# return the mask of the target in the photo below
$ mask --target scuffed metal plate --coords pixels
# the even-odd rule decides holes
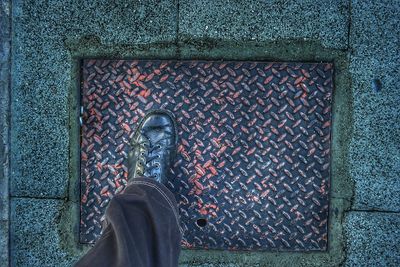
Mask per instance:
[[[168,109],[175,114],[179,127],[179,144],[176,162],[172,169],[175,177],[168,185],[178,201],[184,235],[182,245],[187,248],[246,250],[286,250],[295,251],[326,250],[329,201],[331,114],[333,64],[270,63],[260,62],[228,62],[121,60],[84,60],[82,70],[81,102],[82,106],[81,147],[81,209],[80,240],[84,243],[96,241],[101,232],[102,216],[111,197],[122,190],[126,184],[128,144],[137,123],[151,109]]]

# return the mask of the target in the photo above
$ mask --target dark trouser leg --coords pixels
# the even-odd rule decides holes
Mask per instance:
[[[106,219],[107,225],[102,235],[93,248],[77,262],[75,266],[79,267],[84,266],[94,266],[98,267],[105,266],[115,267],[119,266],[130,267],[128,266],[147,267],[169,267],[178,266],[178,261],[180,250],[181,233],[179,226],[177,205],[173,195],[165,186],[151,179],[145,178],[132,179],[123,193],[115,196],[111,201],[106,211]]]

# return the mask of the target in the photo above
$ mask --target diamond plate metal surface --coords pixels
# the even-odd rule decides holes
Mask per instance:
[[[179,205],[181,225],[184,230],[183,247],[191,248],[243,250],[282,250],[299,251],[322,250],[327,249],[330,168],[331,110],[333,65],[328,63],[309,64],[293,63],[176,61],[123,60],[84,60],[82,70],[81,101],[81,208],[80,239],[82,243],[94,242],[101,233],[102,216],[111,197],[121,191],[127,183],[127,155],[131,136],[138,121],[151,109],[168,109],[176,115],[179,127],[179,143],[177,159],[172,169],[175,179],[169,182],[168,186],[175,195]]]

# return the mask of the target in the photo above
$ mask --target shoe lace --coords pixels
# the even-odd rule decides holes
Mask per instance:
[[[163,148],[162,141],[165,140],[169,139],[171,134],[173,133],[167,132],[165,132],[167,136],[160,138],[157,142],[153,143],[152,143],[147,140],[139,142],[138,145],[146,152],[141,152],[139,163],[140,164],[144,165],[144,171],[143,176],[156,178],[157,175],[151,174],[153,169],[160,168],[160,163],[156,162],[154,165],[153,162],[156,158],[157,159],[161,158],[160,154],[153,152],[157,152]],[[170,144],[167,148],[171,146]]]

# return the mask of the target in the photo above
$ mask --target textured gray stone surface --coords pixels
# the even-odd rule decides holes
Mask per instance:
[[[11,229],[12,233],[11,240],[11,266],[40,266],[44,267],[65,266],[71,266],[71,263],[74,259],[69,256],[61,247],[61,238],[59,230],[60,220],[60,212],[63,207],[63,200],[33,199],[27,198],[21,199],[17,198],[13,198],[11,202]]]
[[[0,82],[0,260],[1,266],[7,267],[9,262],[9,127],[9,115],[10,75],[10,64],[11,20],[11,4],[9,0],[1,0],[0,3]]]
[[[54,117],[44,118],[40,116],[36,116],[28,120],[14,123],[13,133],[11,139],[14,151],[19,151],[13,155],[13,179],[11,183],[12,194],[31,195],[42,197],[51,195],[52,197],[61,196],[65,193],[68,181],[68,131],[67,118],[60,118]],[[19,163],[21,166],[14,166]]]
[[[232,263],[213,263],[215,264],[209,263],[197,263],[193,262],[195,263],[185,264],[180,264],[179,267],[236,267],[241,266],[243,265]],[[253,264],[250,266],[254,267],[258,267],[263,265],[257,264]]]
[[[354,209],[361,209],[392,211],[400,211],[400,119],[400,111],[399,107],[400,101],[400,29],[399,24],[400,2],[396,0],[388,1],[358,0],[352,2],[352,23],[350,41],[352,50],[350,68],[353,83],[354,113],[354,133],[350,151],[351,176],[355,181]],[[383,88],[378,92],[374,91],[371,85],[373,79],[380,79]]]
[[[72,58],[66,42],[78,42],[82,39],[95,40],[105,45],[131,45],[168,42],[174,42],[176,33],[175,4],[172,0],[154,1],[63,1],[22,1],[18,0],[13,2],[13,61],[12,120],[13,130],[11,134],[12,144],[12,166],[11,195],[16,196],[31,196],[64,197],[67,190],[69,141],[67,132],[68,126],[70,87],[76,81],[71,81]]]
[[[347,259],[345,265],[348,266],[370,266],[395,267],[400,266],[400,245],[399,241],[400,237],[400,214],[377,212],[350,212],[345,219],[345,230],[348,236],[347,243]]]
[[[0,266],[5,267],[9,266],[9,221],[7,220],[0,220],[0,261],[2,265]]]
[[[72,228],[76,226],[78,212],[67,192],[70,165],[69,158],[72,143],[69,139],[72,124],[69,119],[71,108],[71,88],[77,88],[71,74],[74,70],[74,56],[103,57],[173,57],[256,58],[261,54],[263,59],[271,57],[271,53],[263,53],[274,40],[280,48],[278,58],[303,58],[319,61],[320,55],[312,49],[320,44],[327,49],[350,49],[350,69],[352,78],[353,108],[354,134],[348,161],[355,184],[353,209],[370,210],[370,212],[350,212],[344,221],[347,235],[347,266],[394,266],[398,263],[399,213],[372,212],[376,210],[399,211],[400,136],[399,97],[399,2],[395,0],[383,1],[319,0],[293,1],[283,0],[217,1],[209,0],[177,1],[172,0],[120,1],[54,1],[14,0],[13,5],[13,27],[12,130],[12,163],[11,192],[13,196],[11,232],[13,266],[68,266],[85,250],[77,245]],[[345,257],[341,245],[342,213],[333,207],[331,219],[337,216],[334,227],[337,231],[330,244],[333,248],[328,254],[270,253],[252,253],[234,254],[218,251],[207,254],[196,251],[186,251],[184,255],[186,266],[247,266],[255,263],[284,266],[333,266]],[[382,90],[376,93],[370,86],[374,77],[382,82]],[[0,223],[0,240],[8,240],[6,224]],[[216,43],[222,46],[215,55],[211,53],[209,46]],[[246,44],[251,42],[257,51],[253,53]],[[349,17],[351,12],[351,33],[348,41]],[[340,197],[347,199],[347,193],[336,198],[332,203],[341,201]],[[201,44],[193,50],[189,46],[192,42]],[[68,202],[48,198],[65,198],[70,198]],[[182,46],[175,51],[175,44]],[[233,256],[240,259],[233,263]],[[339,149],[343,144],[335,144]],[[1,71],[1,80],[5,77]]]
[[[290,39],[313,40],[321,42],[325,47],[343,49],[347,48],[349,14],[348,9],[349,2],[345,0],[303,0],[297,1],[275,0],[271,1],[249,0],[226,1],[222,0],[196,0],[192,1],[180,1],[179,33],[183,39],[208,38],[219,40],[233,40],[242,42],[247,40],[262,41],[269,41]]]

